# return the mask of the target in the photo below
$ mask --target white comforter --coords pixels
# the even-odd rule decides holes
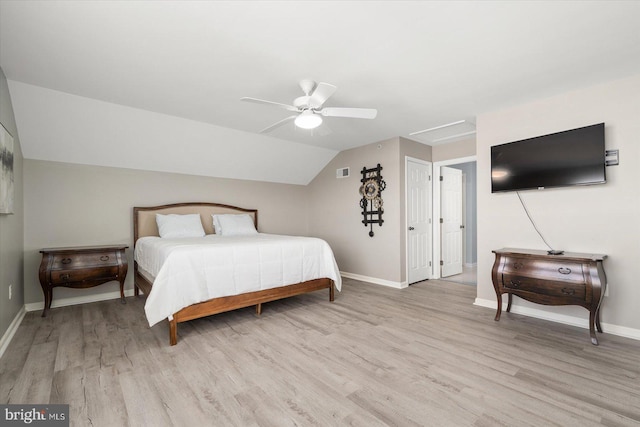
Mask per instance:
[[[145,305],[145,311],[150,326],[166,318],[170,318],[174,313],[187,306],[213,298],[239,294],[289,285],[319,278],[329,278],[333,280],[337,289],[341,290],[341,277],[331,249],[325,241],[317,238],[285,236],[259,233],[251,236],[236,237],[212,235],[199,238],[170,239],[155,237],[143,237],[136,242],[135,257],[139,267],[156,277]]]

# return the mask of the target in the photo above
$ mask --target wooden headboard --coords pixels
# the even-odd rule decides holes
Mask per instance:
[[[134,234],[134,246],[139,238],[149,236],[159,236],[159,233],[156,222],[156,214],[190,214],[199,213],[206,234],[213,234],[214,232],[211,214],[237,214],[246,213],[253,217],[254,223],[257,230],[258,213],[257,209],[247,209],[223,204],[200,202],[190,202],[148,207],[133,207]]]

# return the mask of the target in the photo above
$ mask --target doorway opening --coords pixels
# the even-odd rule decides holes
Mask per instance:
[[[436,267],[433,272],[433,278],[471,285],[477,285],[477,206],[476,157],[473,156],[434,163],[434,194],[433,203],[434,211],[433,244],[434,259],[433,263]]]

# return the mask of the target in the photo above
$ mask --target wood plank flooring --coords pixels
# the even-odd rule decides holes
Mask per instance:
[[[600,346],[591,346],[587,330],[506,313],[495,323],[493,310],[473,306],[475,287],[448,282],[426,280],[401,291],[346,279],[333,304],[324,291],[266,304],[259,318],[252,307],[178,325],[178,346],[169,347],[167,321],[149,328],[143,313],[144,298],[129,297],[125,306],[117,300],[53,309],[44,320],[37,311],[28,313],[0,363],[0,403],[70,403],[71,426],[86,426],[466,426],[640,426],[640,342],[606,334],[599,335]]]

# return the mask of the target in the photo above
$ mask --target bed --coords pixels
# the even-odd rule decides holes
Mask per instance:
[[[169,323],[170,346],[177,344],[177,324],[182,322],[255,305],[257,315],[261,315],[263,303],[328,288],[330,301],[334,301],[334,288],[340,290],[341,280],[333,254],[327,244],[322,239],[272,235],[257,233],[253,236],[226,237],[215,233],[212,215],[233,215],[237,217],[249,215],[256,230],[258,223],[258,210],[213,203],[180,203],[151,207],[133,207],[134,236],[134,295],[139,295],[141,290],[147,297],[145,309],[150,326],[166,318]],[[180,240],[174,249],[171,244],[172,239],[161,238],[155,215],[199,215],[205,235],[200,240],[196,238]],[[165,257],[159,261],[149,262],[150,248],[156,248]],[[234,259],[242,259],[243,265],[233,265]],[[259,285],[250,281],[251,277],[259,279]],[[304,262],[304,266],[295,266],[297,261]],[[272,262],[263,266],[265,259]],[[277,250],[274,245],[284,245]],[[315,259],[317,251],[319,258]]]

